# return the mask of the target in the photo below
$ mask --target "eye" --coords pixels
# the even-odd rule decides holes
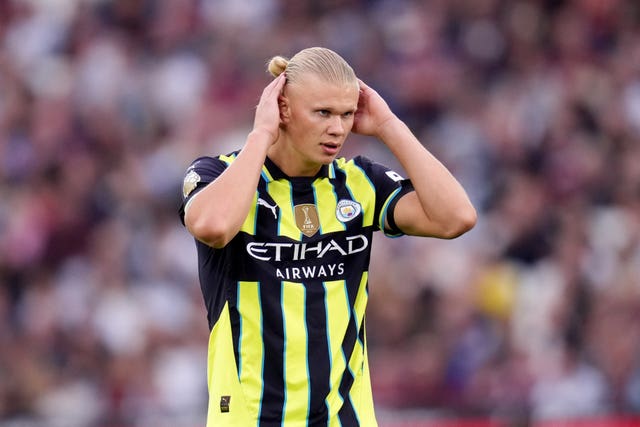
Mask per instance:
[[[319,109],[321,110],[317,110],[317,111],[320,116],[327,117],[330,115],[330,111],[325,109]]]
[[[354,113],[351,111],[347,112],[346,112],[342,114],[343,119],[344,118],[348,118],[352,116],[353,116]]]

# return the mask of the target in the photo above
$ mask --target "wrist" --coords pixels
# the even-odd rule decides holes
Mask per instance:
[[[377,132],[379,139],[383,141],[386,144],[396,139],[400,136],[407,132],[410,132],[406,124],[395,115],[393,115],[387,119],[382,123],[378,127],[378,132]]]
[[[267,144],[267,146],[274,144],[277,139],[278,135],[264,128],[255,128],[248,134],[247,142],[251,141],[251,143],[260,143],[262,142]]]

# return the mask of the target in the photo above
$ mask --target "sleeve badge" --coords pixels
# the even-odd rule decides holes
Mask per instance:
[[[185,198],[196,188],[197,184],[201,181],[201,177],[199,175],[195,170],[191,169],[186,175],[183,182],[183,197]]]

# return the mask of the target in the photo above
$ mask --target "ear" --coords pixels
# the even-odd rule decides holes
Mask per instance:
[[[281,94],[278,98],[278,103],[280,114],[280,119],[282,124],[288,124],[290,120],[290,106],[289,101],[287,97]]]

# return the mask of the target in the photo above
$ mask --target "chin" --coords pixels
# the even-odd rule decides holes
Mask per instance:
[[[328,164],[340,156],[341,151],[337,151],[336,153],[332,154],[323,154],[321,158],[321,162],[324,164]]]
[[[323,159],[319,162],[323,165],[329,165],[338,157],[337,153],[336,155],[329,156],[323,157]]]

